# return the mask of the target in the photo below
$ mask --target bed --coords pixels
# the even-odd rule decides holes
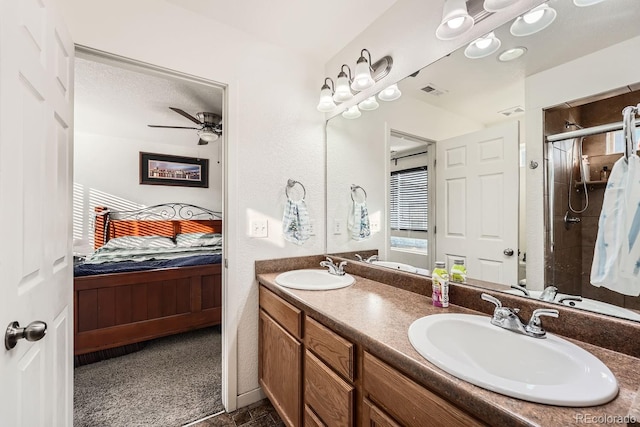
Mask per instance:
[[[74,267],[74,355],[80,355],[114,348],[187,331],[221,324],[221,275],[222,221],[219,213],[188,204],[172,203],[131,211],[116,211],[103,207],[95,207],[94,245],[96,253]],[[161,249],[172,253],[166,259],[153,255],[142,261],[127,261],[116,252],[122,247],[131,252],[142,251],[155,247],[160,241],[164,244],[168,241],[174,242],[176,249]],[[216,249],[210,251],[203,247],[210,244],[212,238],[216,238]],[[194,255],[187,255],[185,246],[196,246]],[[137,245],[142,241],[146,247],[129,246],[132,241]],[[99,260],[98,255],[107,255]]]

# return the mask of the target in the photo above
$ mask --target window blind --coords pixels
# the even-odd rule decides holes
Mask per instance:
[[[390,181],[390,222],[392,230],[428,231],[428,175],[426,166],[404,170],[391,172]]]

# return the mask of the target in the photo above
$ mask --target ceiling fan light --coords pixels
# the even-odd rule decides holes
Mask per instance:
[[[465,56],[471,59],[478,59],[486,57],[494,53],[499,49],[501,45],[501,41],[497,38],[493,32],[472,42],[468,45],[464,52]]]
[[[197,133],[201,140],[208,142],[212,142],[216,141],[219,137],[219,135],[210,128],[206,128],[199,130]]]
[[[359,109],[365,111],[372,111],[378,108],[379,104],[376,100],[375,96],[371,96],[358,104]]]
[[[520,37],[534,34],[547,28],[555,19],[557,15],[557,12],[546,4],[539,5],[516,19],[511,26],[510,31],[512,35]]]
[[[488,12],[497,12],[508,7],[517,2],[517,0],[485,0],[483,6],[484,9]]]
[[[353,105],[355,106],[350,107],[342,113],[342,116],[347,119],[355,119],[360,117],[362,113],[361,113],[357,105]]]
[[[393,84],[384,89],[378,94],[378,98],[383,101],[393,101],[399,98],[400,98],[401,94],[402,94],[397,85],[398,84]]]
[[[367,89],[373,86],[375,82],[371,75],[370,64],[364,56],[361,56],[358,60],[356,64],[355,71],[355,75],[350,87],[355,91],[362,91]]]
[[[581,7],[586,7],[591,6],[602,2],[605,0],[573,0],[573,2],[576,6]]]
[[[436,38],[443,40],[449,40],[457,37],[469,31],[474,26],[474,19],[469,15],[466,4],[466,0],[446,0],[444,5],[442,19],[440,24],[436,30]]]

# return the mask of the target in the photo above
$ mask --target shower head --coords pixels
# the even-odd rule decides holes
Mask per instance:
[[[573,122],[565,121],[565,125],[563,126],[568,129],[570,127],[575,127],[579,129],[583,129],[583,127]]]

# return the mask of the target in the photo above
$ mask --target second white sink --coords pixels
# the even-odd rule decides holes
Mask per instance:
[[[304,290],[328,290],[337,289],[349,286],[355,282],[354,277],[348,274],[340,275],[330,274],[327,270],[315,269],[303,269],[299,270],[294,270],[282,273],[277,276],[275,280],[278,285],[290,288]]]
[[[410,342],[423,357],[448,373],[483,388],[527,401],[562,406],[580,407],[600,405],[611,401],[618,393],[617,381],[610,370],[597,358],[590,353],[568,341],[550,334],[545,339],[537,339],[506,330],[491,324],[490,317],[452,313],[431,315],[419,319],[412,323],[408,332]]]

